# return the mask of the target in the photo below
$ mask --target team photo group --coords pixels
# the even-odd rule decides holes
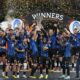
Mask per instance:
[[[80,37],[79,28],[80,26],[76,26],[73,30],[73,33],[70,32],[68,28],[59,29],[57,26],[56,28],[53,24],[53,28],[46,30],[43,28],[38,29],[36,28],[37,24],[36,22],[32,22],[34,23],[30,26],[27,24],[25,27],[12,29],[10,23],[8,26],[4,32],[4,30],[0,28],[0,62],[2,66],[1,67],[2,72],[2,76],[7,79],[9,78],[9,71],[13,72],[12,73],[11,76],[14,78],[21,78],[19,77],[27,78],[31,78],[35,79],[37,78],[41,79],[43,78],[48,79],[49,77],[49,73],[52,69],[53,72],[57,71],[61,71],[62,73],[62,75],[58,77],[60,78],[64,78],[66,80],[70,80],[70,71],[75,71],[76,75],[74,76],[77,78],[79,78],[79,74],[80,56]],[[36,73],[36,69],[37,71],[38,69],[39,73],[38,77],[33,73]],[[27,70],[31,70],[29,72],[29,76],[26,75]],[[22,71],[22,75],[20,76],[21,71]],[[45,76],[44,73],[44,69],[45,71]]]

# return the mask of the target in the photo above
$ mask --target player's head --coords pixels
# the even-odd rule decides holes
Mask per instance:
[[[20,29],[19,28],[15,28],[15,32],[19,32]]]
[[[52,36],[53,34],[53,30],[51,28],[49,31],[49,35]]]
[[[47,38],[45,37],[43,37],[43,43],[47,43]]]
[[[12,35],[11,38],[11,40],[15,40],[15,35]]]
[[[27,38],[24,38],[23,41],[24,44],[27,44],[28,40]]]
[[[12,35],[14,34],[14,30],[13,29],[9,29],[9,34]]]
[[[23,29],[19,31],[19,35],[24,35],[24,30]]]

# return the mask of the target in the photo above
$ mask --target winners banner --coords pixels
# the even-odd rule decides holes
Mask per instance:
[[[64,17],[65,16],[58,13],[35,13],[37,14],[32,14],[33,19],[37,19],[36,18],[41,16],[41,17],[45,18],[49,18],[61,20],[62,21]]]

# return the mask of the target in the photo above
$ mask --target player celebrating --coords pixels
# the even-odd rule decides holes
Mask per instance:
[[[73,52],[74,51],[73,53],[75,54],[77,60],[76,63],[76,78],[79,78],[79,72],[80,60],[80,33],[78,33],[78,29],[76,27],[74,30],[74,33],[72,37],[73,39],[73,43],[75,44],[73,48]],[[73,45],[72,44],[72,46],[73,46]]]
[[[36,43],[37,41],[36,42],[37,38],[37,35],[34,31],[31,39],[30,42],[30,50],[32,51],[31,55],[32,61],[32,67],[31,65],[32,70],[31,71],[30,78],[36,78],[34,75],[34,74],[36,71],[38,64],[37,66],[38,62],[38,48]]]
[[[3,62],[3,67],[2,68],[3,70],[2,75],[4,78],[8,78],[7,74],[6,65],[6,40],[4,31],[0,29],[0,62]]]
[[[42,42],[41,40],[41,45],[40,43],[41,48],[40,61],[40,75],[39,79],[43,78],[44,77],[43,74],[43,69],[46,68],[46,74],[45,79],[49,78],[48,77],[48,69],[49,59],[48,61],[49,57],[48,54],[49,44],[46,42],[48,42],[46,38],[44,37]]]
[[[57,53],[56,45],[57,39],[55,30],[50,29],[49,32],[49,37],[51,44],[50,42],[51,46],[51,49],[49,50],[51,50],[49,55],[50,55],[51,62],[52,66],[52,69],[56,69],[55,64],[56,58],[55,60]]]
[[[26,57],[25,47],[23,43],[23,40],[21,43],[21,41],[17,43],[16,46],[16,54],[17,66],[17,78],[20,78],[19,74],[20,70],[20,69],[24,64]],[[25,71],[23,74],[24,79],[25,78],[27,78],[26,75]]]
[[[13,70],[13,78],[16,78],[15,73],[16,72],[16,63],[15,63],[15,45],[16,45],[16,40],[15,40],[15,36],[13,35],[11,37],[10,36],[7,38],[8,48],[7,50],[8,53],[7,54],[8,65],[7,65],[8,69],[11,67],[11,70]],[[9,70],[8,71],[9,71]]]
[[[67,36],[66,32],[63,32],[64,39],[64,43],[63,47],[64,49],[64,53],[62,63],[63,75],[59,78],[64,78],[66,80],[70,80],[70,67],[69,67],[71,55],[71,47],[70,40],[69,36]],[[67,76],[66,73],[66,69],[67,71]]]

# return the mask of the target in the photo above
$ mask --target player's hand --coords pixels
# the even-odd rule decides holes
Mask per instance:
[[[48,47],[43,47],[43,50],[48,50]]]
[[[25,52],[25,50],[21,50],[21,52]]]
[[[0,48],[5,49],[7,48],[5,47],[0,46]]]

